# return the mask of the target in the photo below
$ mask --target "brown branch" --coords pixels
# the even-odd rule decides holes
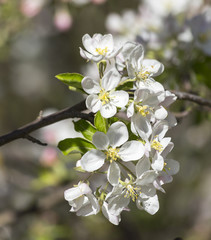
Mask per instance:
[[[211,108],[211,100],[202,98],[202,97],[192,94],[189,93],[176,91],[172,90],[171,92],[175,94],[175,95],[179,98],[177,99],[190,101],[196,103],[200,105],[206,106]]]
[[[80,112],[86,109],[85,102],[86,101],[83,101],[78,104],[72,107],[64,109],[60,111],[45,117],[39,116],[36,120],[17,129],[7,134],[1,136],[0,139],[0,146],[4,145],[8,143],[17,139],[23,138],[28,139],[32,141],[33,140],[31,139],[36,140],[32,137],[28,134],[36,130],[54,123],[65,119],[72,118],[82,118],[91,121],[93,117],[89,114],[87,114]],[[37,141],[34,142],[38,143]]]
[[[40,116],[34,121],[22,127],[7,134],[0,136],[0,146],[4,145],[8,143],[17,139],[24,138],[36,143],[43,145],[46,145],[43,143],[31,136],[29,136],[29,133],[41,128],[57,122],[65,119],[78,117],[79,118],[85,119],[91,121],[93,120],[92,115],[83,113],[80,111],[86,110],[85,101],[83,101],[78,104],[74,106],[60,111],[45,117]],[[174,91],[170,91],[175,94],[178,98],[178,99],[183,100],[191,101],[204,106],[211,108],[211,100],[205,99],[193,94],[188,93],[184,92]]]

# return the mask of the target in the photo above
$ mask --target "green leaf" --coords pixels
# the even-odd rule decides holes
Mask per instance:
[[[83,154],[92,149],[95,149],[95,146],[93,144],[86,140],[82,138],[68,138],[59,142],[58,147],[62,152],[65,155],[67,155],[72,152],[78,152]]]
[[[117,90],[126,90],[124,91],[128,90],[131,90],[133,88],[134,80],[135,79],[127,79],[127,80],[121,83],[116,89]]]
[[[95,116],[94,120],[94,124],[97,130],[102,132],[107,133],[108,123],[107,125],[107,120],[104,118],[102,116],[100,112],[99,110]]]
[[[85,120],[81,119],[81,120],[74,122],[72,123],[74,123],[74,127],[76,131],[82,133],[82,134],[87,140],[92,141],[92,138],[94,134],[97,130],[96,129],[92,124]]]
[[[84,93],[86,92],[82,89],[81,82],[84,77],[84,76],[78,73],[62,73],[55,76],[55,77],[67,85],[68,85],[69,89],[73,91],[78,91]]]

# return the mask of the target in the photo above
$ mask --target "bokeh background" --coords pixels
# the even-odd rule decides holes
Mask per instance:
[[[144,45],[146,57],[159,59],[165,66],[165,71],[158,79],[167,89],[185,91],[210,99],[211,39],[211,1],[196,0],[192,1],[188,0],[173,1],[169,0],[56,0],[0,0],[0,136],[38,118],[41,110],[44,116],[79,102],[86,97],[70,90],[53,76],[65,72],[78,72],[84,74],[94,74],[94,69],[80,57],[79,49],[82,45],[81,38],[86,33],[112,33],[116,41],[119,45],[128,40],[138,41]],[[190,102],[177,100],[172,106],[172,111],[178,119],[178,125],[167,133],[176,145],[170,156],[180,162],[180,171],[174,178],[173,182],[165,186],[166,194],[159,193],[160,209],[153,217],[131,205],[131,211],[122,213],[122,220],[119,226],[113,226],[101,215],[86,217],[78,217],[69,211],[68,203],[63,199],[63,192],[84,176],[72,170],[76,160],[81,157],[77,154],[65,157],[55,148],[59,140],[77,135],[73,128],[72,120],[66,120],[42,129],[31,134],[49,144],[46,148],[23,139],[17,140],[0,148],[0,240],[98,240],[121,240],[126,239],[155,240],[172,240],[176,239],[193,240],[211,240],[211,178],[210,147],[211,141],[210,109]]]

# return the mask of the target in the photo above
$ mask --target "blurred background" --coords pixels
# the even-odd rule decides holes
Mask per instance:
[[[145,57],[157,59],[165,65],[165,72],[157,79],[168,89],[193,93],[205,98],[210,98],[211,40],[211,3],[207,0],[141,0],[18,0],[0,0],[0,136],[38,118],[41,110],[46,115],[66,107],[73,106],[86,97],[70,90],[53,76],[64,72],[76,72],[89,75],[94,74],[95,69],[80,57],[79,49],[82,45],[81,39],[84,34],[105,33],[112,33],[118,45],[128,41],[138,41],[145,46]],[[126,239],[155,240],[211,240],[211,177],[210,148],[211,140],[210,109],[190,102],[179,100],[170,107],[178,119],[178,125],[167,133],[175,144],[171,157],[180,162],[180,171],[174,178],[173,182],[165,186],[166,194],[159,192],[160,210],[154,217],[131,206],[131,211],[122,213],[122,220],[119,226],[113,226],[103,216],[79,217],[69,211],[68,203],[63,199],[63,191],[77,183],[83,175],[76,173],[73,169],[76,160],[81,157],[77,154],[65,157],[56,148],[57,143],[64,138],[79,136],[74,130],[72,120],[66,120],[42,129],[31,134],[49,144],[46,148],[23,139],[17,140],[0,148],[0,240],[98,240],[121,240]]]

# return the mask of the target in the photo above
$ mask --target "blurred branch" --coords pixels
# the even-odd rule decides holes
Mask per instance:
[[[175,94],[178,98],[179,99],[181,100],[185,100],[197,103],[197,104],[209,107],[211,108],[211,100],[205,99],[196,95],[184,92],[181,92],[172,90],[171,92]]]
[[[85,119],[91,121],[93,117],[89,114],[88,114],[80,112],[87,109],[85,104],[85,100],[72,107],[64,109],[53,114],[49,115],[45,117],[39,116],[37,119],[30,123],[23,126],[22,127],[7,134],[0,136],[0,146],[4,145],[8,143],[17,139],[24,138],[36,143],[43,145],[40,141],[31,136],[29,136],[29,132],[30,133],[41,128],[57,122],[65,119],[72,118],[80,118]]]

